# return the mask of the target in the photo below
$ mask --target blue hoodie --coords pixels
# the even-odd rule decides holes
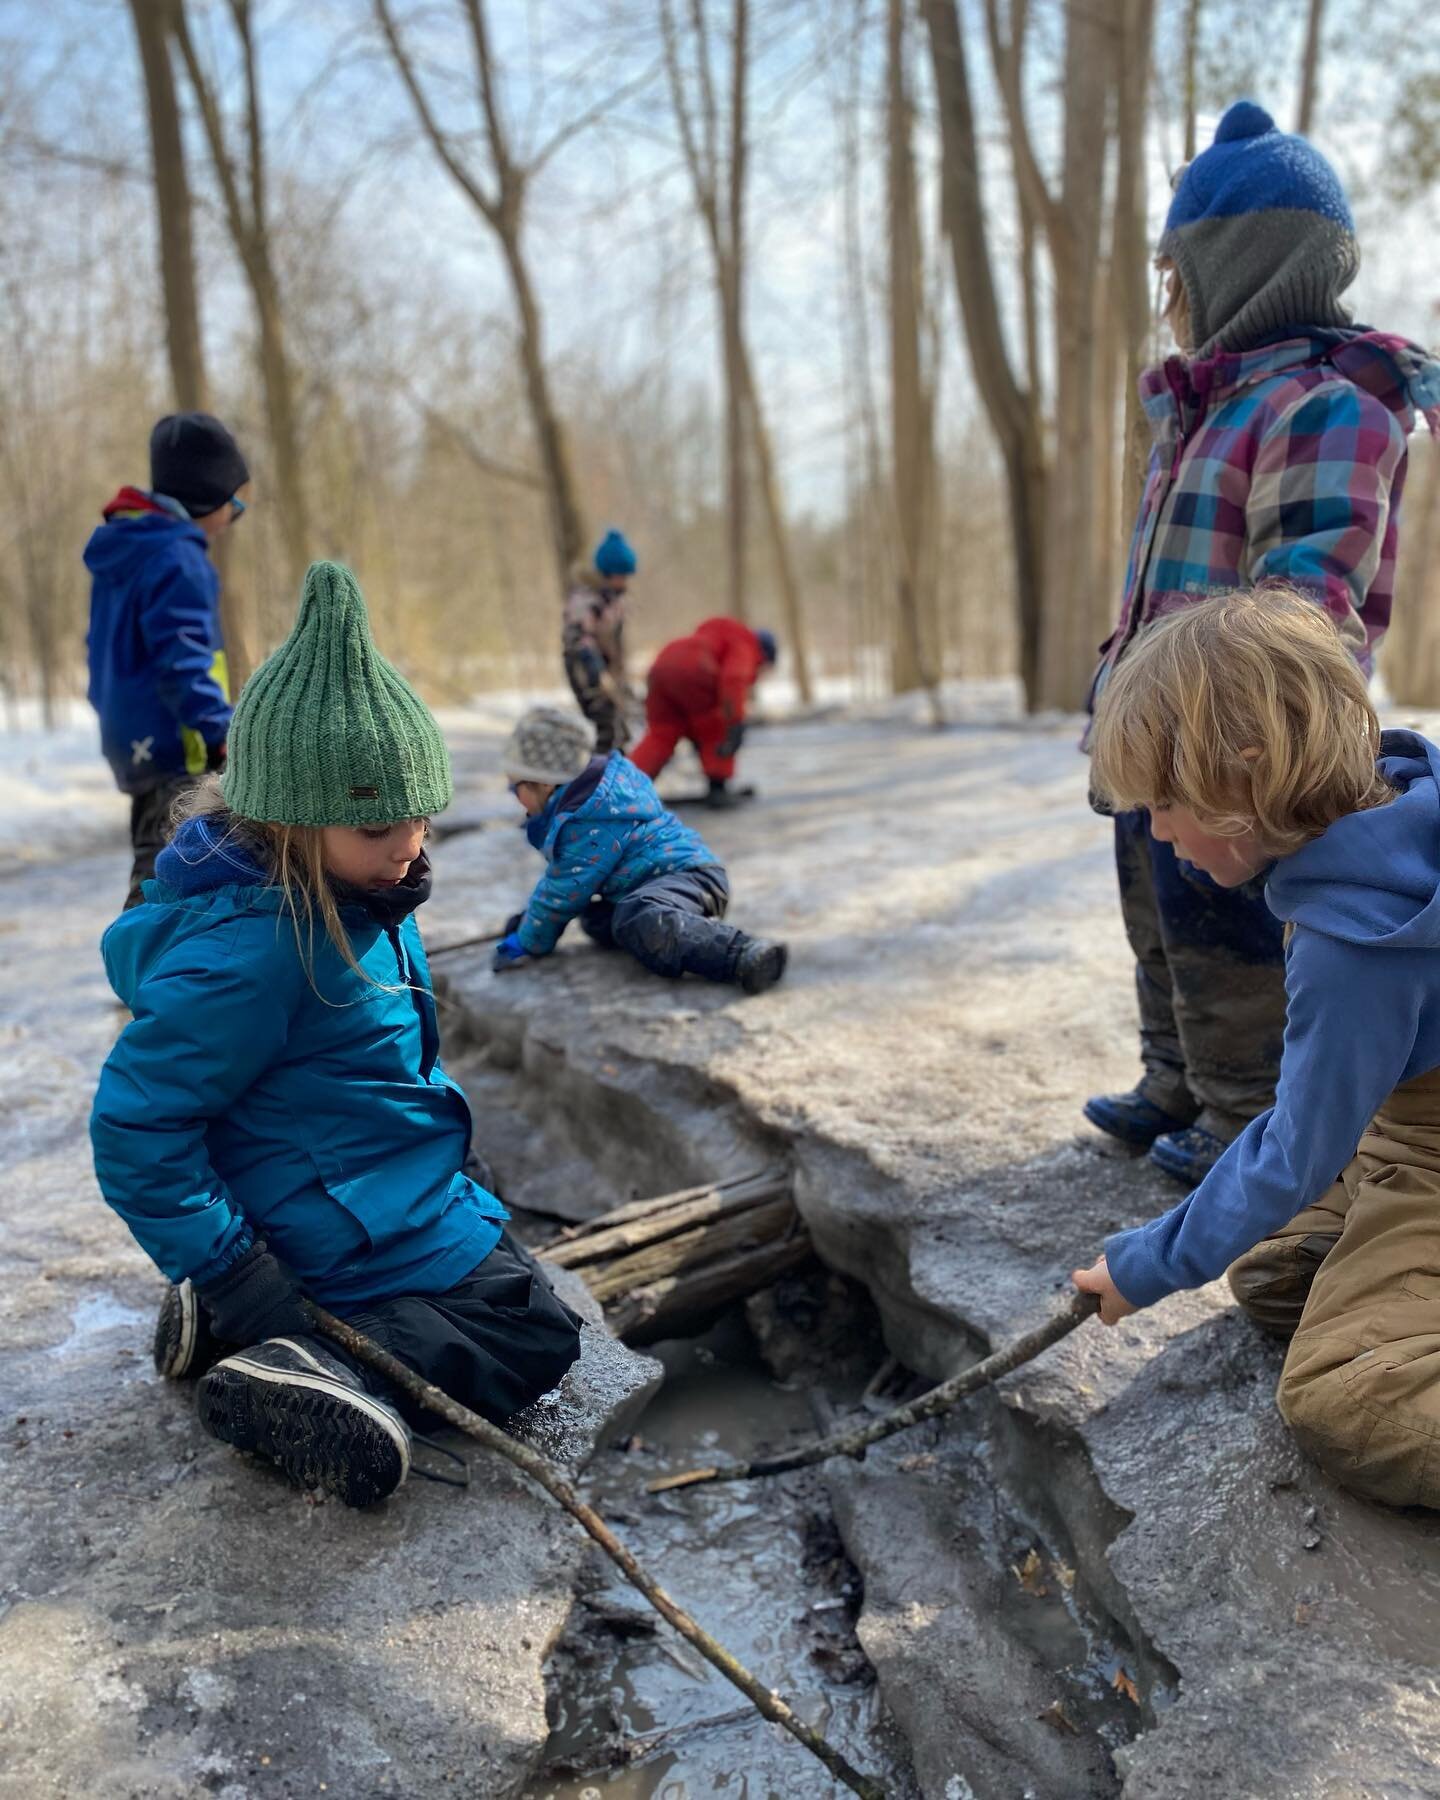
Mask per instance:
[[[549,865],[530,898],[517,932],[521,945],[531,956],[551,952],[568,923],[581,913],[595,895],[614,902],[655,877],[701,866],[719,866],[719,860],[698,835],[666,809],[650,779],[618,751],[592,759],[583,774],[551,795],[543,811],[525,823],[527,836]]]
[[[503,1206],[462,1172],[471,1137],[469,1105],[439,1064],[436,1014],[420,935],[413,915],[383,926],[361,905],[342,904],[341,914],[366,981],[347,966],[322,929],[315,932],[312,987],[280,894],[235,838],[217,841],[213,824],[199,818],[186,823],[157,861],[157,878],[145,884],[146,903],[123,914],[105,933],[102,948],[110,983],[133,1014],[102,1070],[90,1121],[95,1167],[101,1191],[149,1256],[171,1280],[219,1275],[261,1234],[321,1304],[347,1308],[402,1293],[438,1293],[454,1285],[486,1257],[499,1237]]]
[[[1440,780],[1440,749],[1413,731],[1385,731],[1379,767],[1398,792],[1386,806],[1345,816],[1314,840],[1272,867],[1265,891],[1270,910],[1294,927],[1286,953],[1287,1022],[1275,1106],[1250,1123],[1193,1193],[1163,1217],[1109,1238],[1104,1249],[1111,1275],[1125,1299],[1140,1307],[1219,1277],[1231,1262],[1318,1199],[1347,1165],[1373,1115],[1397,1086],[1440,1066]]]
[[[138,795],[177,775],[202,773],[210,750],[226,742],[231,714],[219,611],[220,579],[209,557],[207,536],[175,503],[137,489],[123,489],[105,510],[105,522],[93,532],[83,556],[92,578],[89,636],[89,698],[99,716],[102,747],[122,791]]]

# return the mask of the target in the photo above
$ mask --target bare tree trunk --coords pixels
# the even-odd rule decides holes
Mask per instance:
[[[747,0],[735,0],[732,30],[732,74],[728,195],[727,268],[718,272],[722,315],[722,340],[726,390],[726,484],[728,591],[734,617],[748,619],[746,568],[747,544],[747,463],[745,451],[744,345],[745,187],[748,170],[747,139],[748,38],[749,16]],[[704,31],[703,16],[697,28]]]
[[[1440,552],[1440,450],[1424,433],[1414,448],[1406,506],[1406,531],[1402,534],[1391,627],[1382,649],[1381,662],[1386,681],[1397,704],[1430,708],[1440,703],[1440,596],[1435,573]]]
[[[1116,114],[1117,156],[1112,235],[1112,262],[1115,302],[1112,315],[1120,349],[1120,378],[1123,383],[1119,531],[1112,536],[1117,571],[1124,553],[1125,537],[1139,510],[1149,452],[1149,429],[1138,395],[1139,376],[1147,358],[1152,319],[1149,282],[1145,178],[1145,131],[1156,0],[1123,0]],[[1105,611],[1095,622],[1102,633],[1114,614],[1119,582],[1112,580],[1104,597]]]
[[[661,0],[660,19],[665,64],[677,126],[696,204],[711,248],[721,315],[722,344],[727,388],[727,529],[730,603],[737,617],[749,617],[745,591],[745,447],[753,448],[761,500],[773,548],[788,641],[801,700],[813,699],[804,620],[770,439],[754,376],[743,320],[744,226],[744,185],[748,160],[746,89],[749,71],[749,0],[733,0],[727,164],[721,167],[719,107],[703,0],[690,0],[690,24],[696,50],[695,99],[690,98],[681,57],[679,34],[670,0]]]
[[[1095,301],[1103,220],[1103,192],[1117,0],[1094,0],[1094,5],[1066,11],[1065,110],[1060,207],[1067,224],[1067,240],[1057,256],[1054,230],[1050,235],[1055,278],[1056,393],[1053,466],[1047,500],[1048,551],[1040,688],[1042,704],[1069,709],[1080,705],[1093,666],[1096,637],[1092,623],[1103,578],[1096,502],[1101,476],[1090,440],[1102,358]]]
[[[742,340],[741,374],[750,436],[755,452],[760,493],[770,535],[780,588],[786,643],[791,656],[799,699],[808,706],[814,698],[808,659],[807,636],[785,518],[774,466],[769,434],[756,391],[748,351]]]
[[[174,0],[129,0],[144,75],[157,211],[159,259],[167,329],[167,349],[176,404],[181,411],[203,410],[207,393],[196,286],[190,199],[180,118],[168,43],[174,15]]]
[[[1005,464],[1014,559],[1020,671],[1028,706],[1037,705],[1039,692],[1040,628],[1045,556],[1043,536],[1047,481],[1043,437],[1034,393],[1017,380],[1007,353],[995,289],[980,182],[975,124],[963,38],[954,0],[920,0],[929,33],[942,138],[942,204],[973,375]]]
[[[1317,92],[1325,0],[1309,0],[1306,33],[1302,58],[1300,89],[1295,130],[1299,135],[1308,136],[1312,130]]]
[[[1198,65],[1200,34],[1201,0],[1186,0],[1183,64],[1184,160],[1188,164],[1197,154]]]
[[[585,549],[585,532],[563,427],[553,404],[543,351],[541,317],[519,239],[502,233],[502,244],[520,321],[520,356],[530,413],[544,474],[552,540],[562,583]]]
[[[258,69],[249,0],[229,0],[229,10],[241,48],[244,73],[244,179],[232,154],[216,89],[199,61],[188,27],[184,0],[172,0],[171,29],[193,90],[223,200],[228,229],[251,290],[256,315],[260,372],[264,393],[276,491],[274,496],[288,584],[297,591],[309,558],[310,532],[304,485],[293,368],[287,352],[280,288],[270,249],[265,152]]]
[[[897,554],[895,628],[891,659],[892,691],[899,694],[922,686],[928,691],[936,724],[941,720],[935,644],[926,641],[921,618],[932,610],[922,584],[934,580],[930,541],[933,530],[934,468],[933,409],[921,357],[922,263],[912,138],[913,110],[906,70],[905,0],[887,0],[887,158],[893,510]]]
[[[584,549],[587,536],[564,429],[552,397],[544,354],[541,316],[523,247],[524,203],[531,179],[556,150],[588,122],[589,114],[563,126],[524,162],[516,158],[502,108],[484,0],[459,0],[470,36],[488,167],[488,184],[470,168],[456,141],[440,125],[410,55],[403,44],[388,0],[372,0],[375,16],[422,127],[441,164],[497,238],[506,266],[520,324],[518,351],[530,415],[547,492],[552,545],[561,587]]]

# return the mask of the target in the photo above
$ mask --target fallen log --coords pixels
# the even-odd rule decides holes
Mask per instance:
[[[543,1259],[576,1271],[604,1307],[609,1327],[626,1343],[641,1344],[701,1330],[727,1306],[766,1285],[813,1254],[794,1204],[789,1169],[776,1167],[752,1175],[633,1202],[562,1233],[536,1253]]]

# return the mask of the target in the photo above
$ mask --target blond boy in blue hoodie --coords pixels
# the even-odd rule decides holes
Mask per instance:
[[[1389,1504],[1440,1506],[1440,748],[1412,731],[1381,731],[1362,677],[1323,611],[1293,592],[1261,589],[1204,602],[1144,633],[1109,683],[1095,721],[1094,779],[1117,808],[1146,808],[1154,835],[1225,888],[1265,875],[1266,904],[1285,925],[1286,1026],[1276,1102],[1235,1139],[1193,1193],[1163,1216],[1107,1239],[1104,1255],[1074,1281],[1099,1296],[1105,1324],[1226,1272],[1239,1303],[1263,1326],[1291,1339],[1278,1390],[1279,1408],[1304,1449],[1345,1486]]]

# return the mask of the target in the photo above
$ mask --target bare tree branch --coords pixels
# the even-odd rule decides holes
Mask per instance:
[[[415,108],[417,116],[437,156],[452,178],[491,225],[497,225],[499,217],[499,201],[488,194],[456,154],[448,136],[439,125],[416,74],[414,65],[400,38],[388,0],[373,0],[375,14],[395,64]]]
[[[1043,228],[1056,261],[1069,255],[1071,234],[1068,218],[1046,182],[1035,151],[1024,103],[1023,84],[1023,50],[1028,21],[1028,0],[1013,0],[1009,34],[1003,32],[998,0],[985,0],[985,21],[991,55],[1009,129],[1017,185],[1022,206],[1029,207],[1032,216]]]

